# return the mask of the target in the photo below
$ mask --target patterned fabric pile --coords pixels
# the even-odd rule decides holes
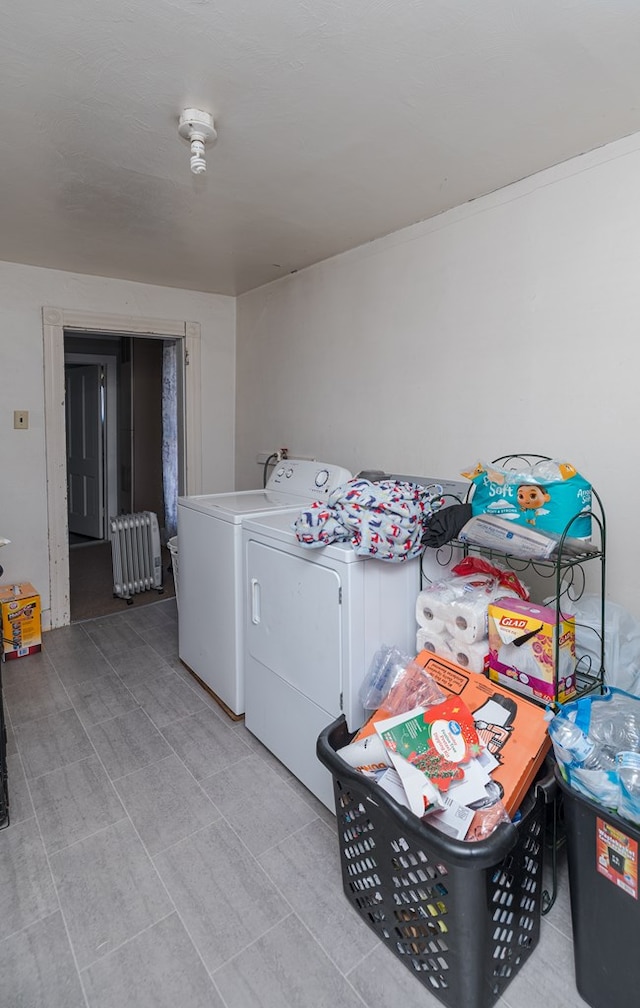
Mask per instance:
[[[365,479],[354,479],[335,489],[324,502],[315,502],[302,512],[293,524],[297,539],[302,545],[312,548],[322,547],[334,542],[351,542],[356,554],[372,556],[380,560],[402,562],[419,555],[423,548],[422,541],[429,518],[444,505],[441,487],[435,485],[426,488],[409,483],[390,480],[373,483]]]

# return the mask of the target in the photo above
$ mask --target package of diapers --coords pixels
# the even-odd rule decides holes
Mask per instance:
[[[476,467],[461,474],[472,481],[473,489],[471,499],[472,515],[489,514],[520,525],[534,527],[537,531],[561,535],[566,531],[571,538],[587,539],[591,537],[591,513],[592,495],[591,486],[570,463],[553,460],[543,460],[529,466],[524,460],[516,459],[513,464],[519,468],[504,468],[488,463],[479,462]]]

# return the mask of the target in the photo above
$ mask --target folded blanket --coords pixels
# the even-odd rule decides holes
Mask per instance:
[[[350,541],[357,554],[373,556],[381,560],[401,562],[419,555],[423,549],[422,539],[429,519],[444,503],[441,487],[433,486],[426,488],[409,483],[390,480],[373,483],[365,479],[354,479],[333,490],[326,502],[315,502],[302,512],[292,526],[300,544],[314,549],[338,541]]]

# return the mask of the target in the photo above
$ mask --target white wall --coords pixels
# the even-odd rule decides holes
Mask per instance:
[[[260,484],[256,453],[282,446],[344,465],[355,472],[363,467],[455,478],[464,467],[514,451],[536,452],[570,460],[600,492],[607,510],[609,541],[609,595],[640,616],[640,594],[635,590],[639,554],[635,544],[640,478],[635,439],[639,427],[640,323],[640,133],[428,221],[239,297],[237,304],[236,482],[240,489]]]
[[[45,305],[71,310],[197,322],[201,325],[202,355],[202,480],[204,492],[225,491],[234,484],[234,466],[235,302],[233,298],[10,264],[0,262],[0,452],[2,479],[0,502],[0,534],[13,542],[0,550],[0,564],[5,568],[3,583],[30,580],[41,593],[44,611],[49,605],[48,536],[45,453],[42,309]],[[30,411],[28,431],[13,431],[13,411],[19,409]]]

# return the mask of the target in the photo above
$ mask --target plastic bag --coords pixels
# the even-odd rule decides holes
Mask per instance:
[[[602,628],[602,599],[600,595],[586,595],[570,604],[575,617],[576,653],[580,661],[578,667],[595,674],[599,672],[601,661],[601,641],[603,631],[605,644],[604,665],[608,685],[640,696],[640,622],[619,604],[607,600],[605,606],[605,624]]]
[[[487,787],[488,794],[486,799],[474,803],[469,806],[475,813],[468,830],[465,839],[471,842],[477,842],[485,839],[490,836],[501,822],[510,823],[510,818],[501,799],[501,789],[493,780]]]
[[[619,758],[622,753],[636,753],[640,751],[640,698],[617,688],[608,688],[604,695],[586,696],[564,705],[552,720],[549,729],[557,762],[566,781],[576,790],[607,808],[616,809],[620,799]]]
[[[402,714],[418,706],[427,707],[443,701],[445,696],[433,679],[421,666],[416,663],[413,656],[405,654],[393,646],[383,645],[375,654],[359,692],[359,698],[366,711],[374,711],[382,707],[391,714]]]

